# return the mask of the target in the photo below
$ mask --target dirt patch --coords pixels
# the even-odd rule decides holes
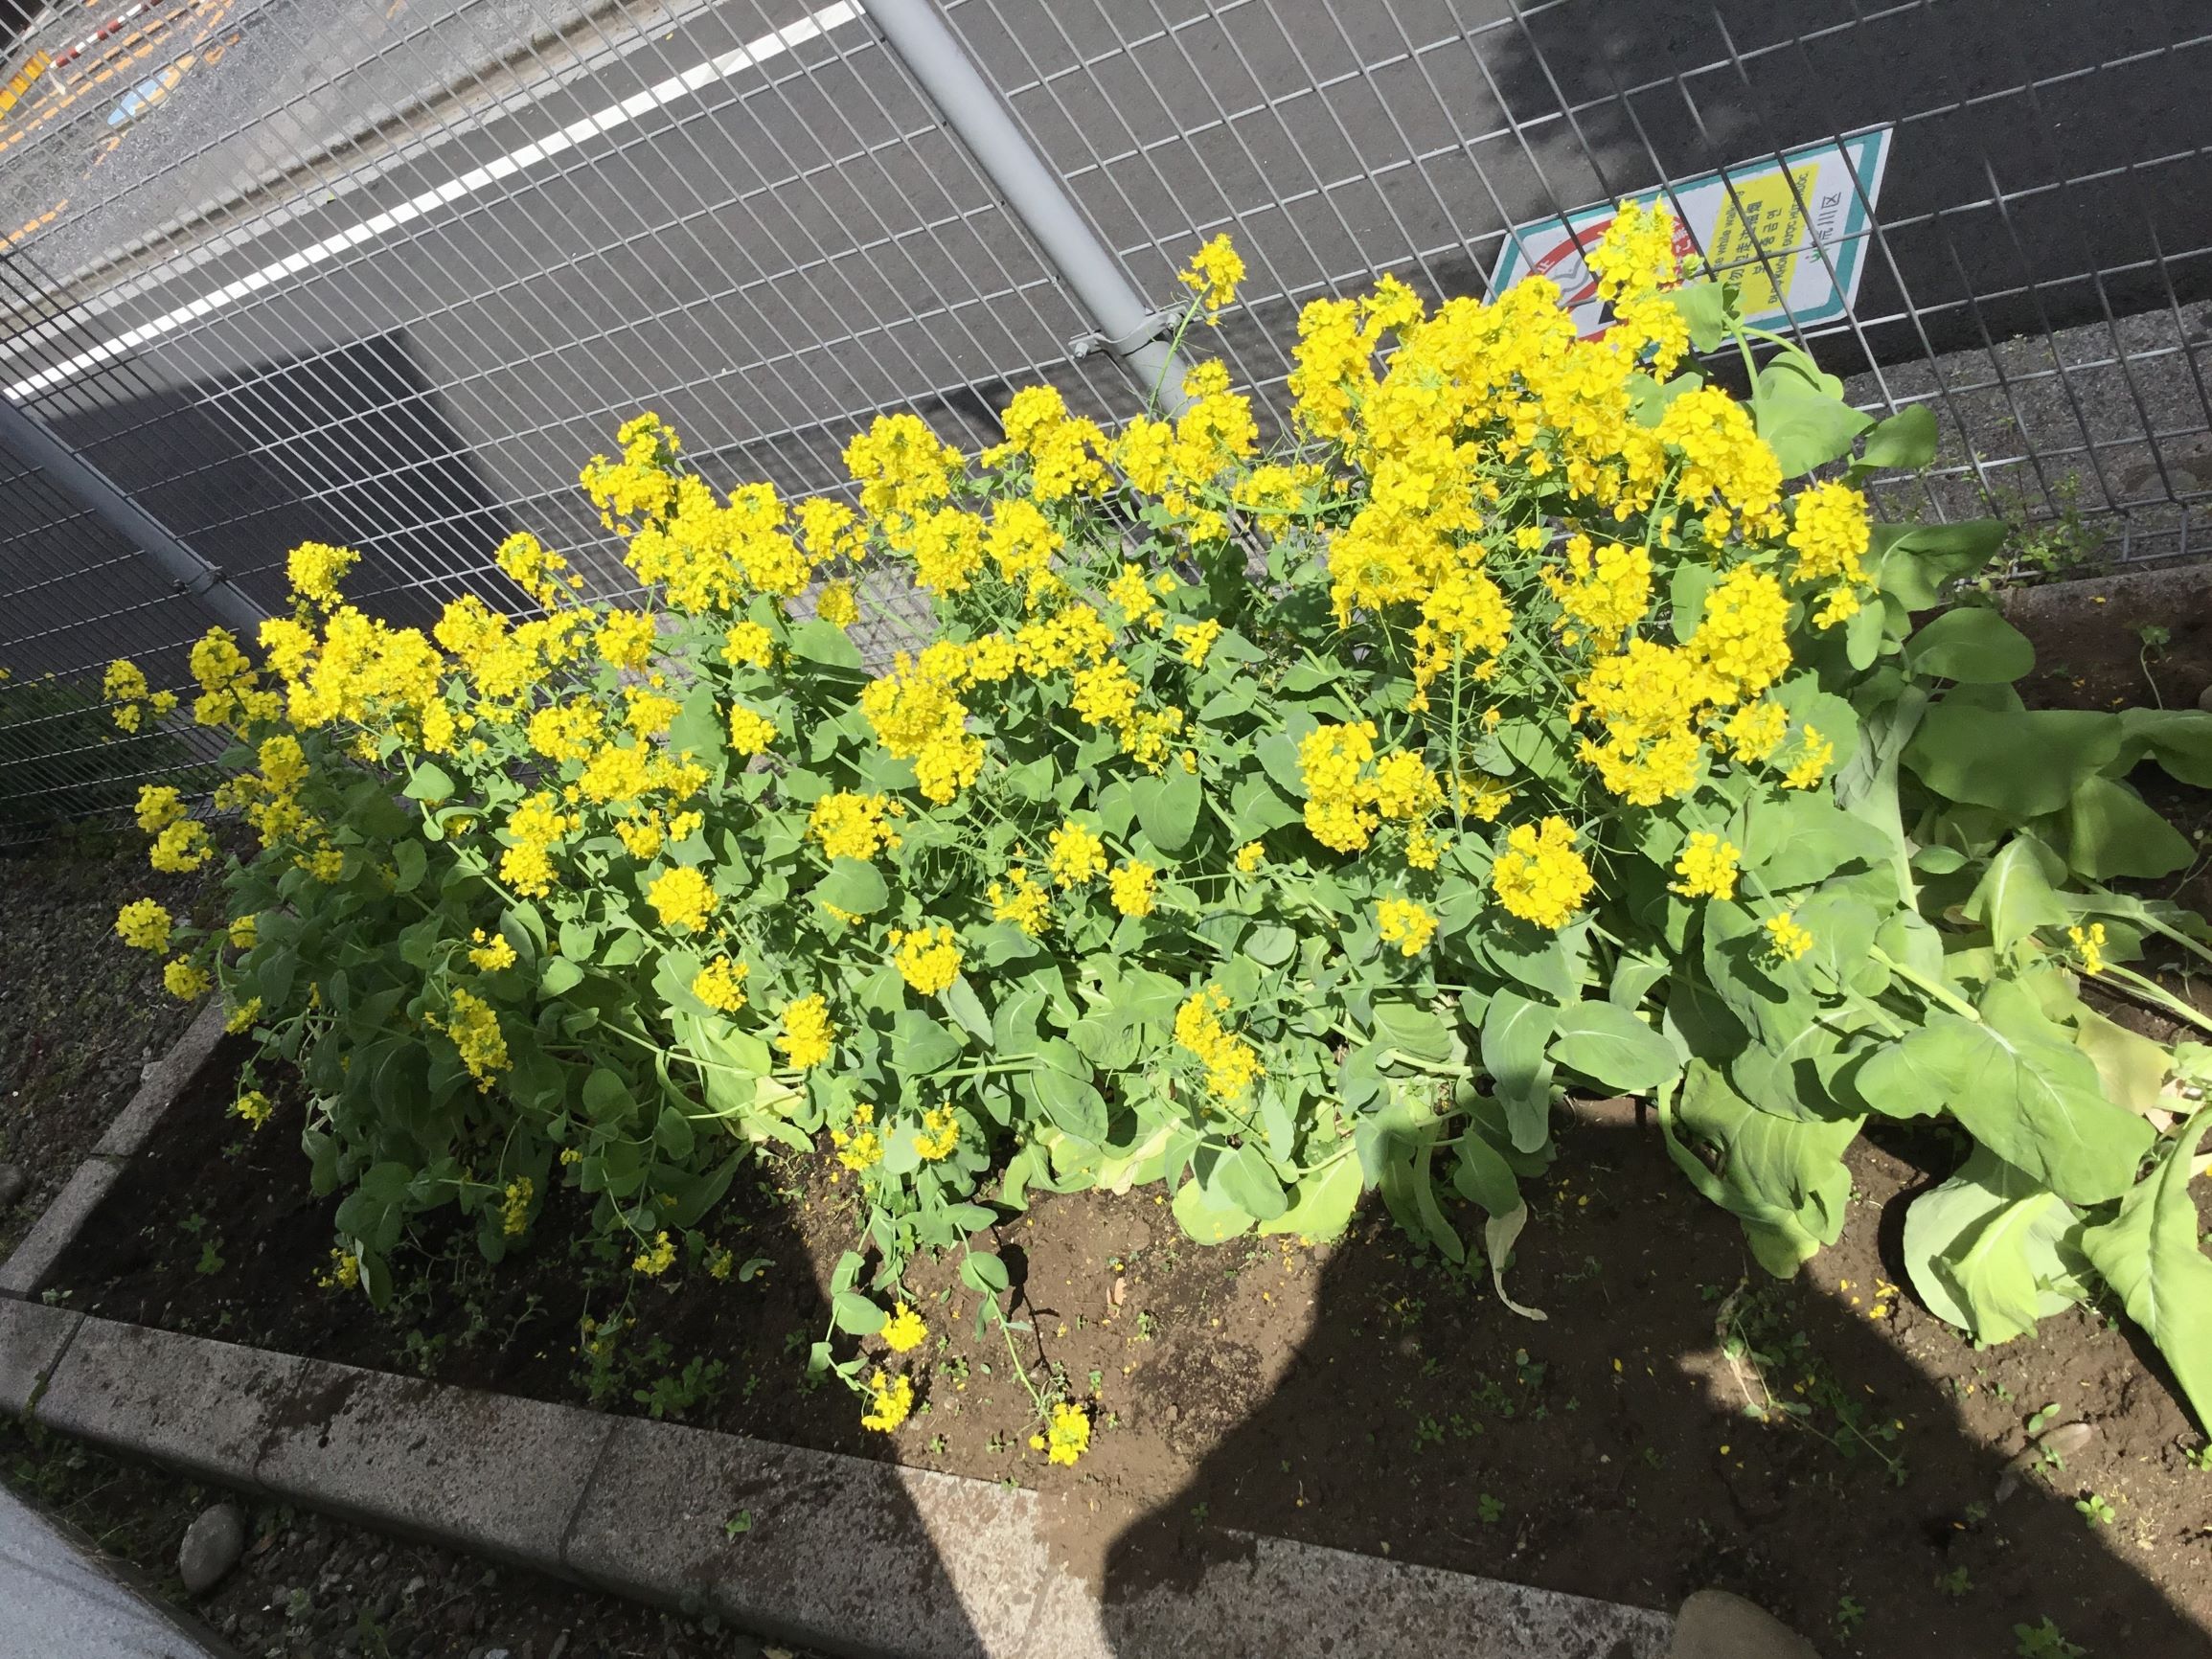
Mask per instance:
[[[179,916],[212,910],[217,899],[206,875],[162,875],[146,868],[143,837],[89,832],[34,853],[0,856],[0,1163],[19,1167],[28,1184],[20,1203],[0,1212],[0,1257],[12,1249],[136,1090],[143,1068],[171,1047],[194,1011],[163,990],[160,959],[125,947],[112,930],[117,910],[131,899],[151,895]]]
[[[1516,1317],[1479,1278],[1418,1254],[1375,1216],[1330,1248],[1248,1239],[1212,1249],[1188,1242],[1152,1193],[1049,1199],[996,1231],[1016,1280],[1015,1351],[1036,1383],[1092,1402],[1095,1447],[1074,1469],[1049,1467],[1027,1444],[1032,1409],[1005,1340],[943,1263],[910,1277],[932,1339],[908,1359],[922,1403],[895,1437],[865,1434],[843,1388],[806,1382],[804,1352],[827,1328],[820,1284],[852,1235],[848,1200],[818,1170],[764,1164],[730,1207],[753,1213],[719,1238],[750,1274],[639,1281],[614,1254],[565,1243],[580,1218],[556,1203],[528,1253],[492,1271],[466,1239],[430,1230],[390,1318],[315,1282],[327,1263],[331,1205],[308,1197],[295,1103],[258,1135],[224,1115],[234,1046],[182,1097],[157,1154],[127,1174],[58,1272],[69,1304],[100,1314],[539,1398],[678,1417],[696,1424],[1038,1488],[1062,1552],[1115,1598],[1183,1577],[1222,1551],[1225,1526],[1659,1607],[1715,1582],[1770,1605],[1834,1653],[2013,1652],[2015,1625],[2045,1621],[2097,1653],[2198,1651],[2212,1629],[2212,1479],[2184,1457],[2198,1444],[2153,1354],[2098,1309],[2059,1316],[2034,1340],[1978,1353],[1910,1301],[1894,1249],[1904,1202],[1958,1155],[1941,1139],[1885,1135],[1851,1154],[1858,1193],[1846,1237],[1796,1284],[1775,1284],[1749,1263],[1733,1221],[1695,1201],[1631,1106],[1583,1103],[1561,1115],[1561,1157],[1512,1267],[1511,1289],[1549,1320]],[[2004,1478],[2031,1433],[2079,1421],[2084,1444]],[[617,1333],[597,1359],[579,1356],[581,1320]]]

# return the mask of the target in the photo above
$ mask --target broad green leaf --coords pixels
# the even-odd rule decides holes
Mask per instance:
[[[1506,1216],[1522,1204],[1516,1175],[1501,1154],[1477,1133],[1471,1130],[1452,1143],[1459,1158],[1453,1173],[1453,1186],[1467,1200],[1478,1204],[1493,1216]]]
[[[963,1257],[960,1272],[961,1280],[971,1288],[988,1295],[1003,1293],[1010,1287],[1011,1280],[1003,1260],[995,1254],[988,1252],[971,1252]]]
[[[1753,802],[1745,811],[1742,868],[1771,894],[1817,883],[1847,868],[1879,868],[1890,861],[1891,847],[1881,831],[1863,818],[1844,810],[1814,792],[1793,792]]]
[[[1161,776],[1140,778],[1131,784],[1137,818],[1146,835],[1162,853],[1177,853],[1189,843],[1203,803],[1201,784],[1196,775],[1179,764],[1170,765]]]
[[[1348,1226],[1363,1189],[1357,1159],[1347,1156],[1303,1177],[1293,1191],[1291,1204],[1279,1216],[1260,1222],[1258,1230],[1261,1235],[1286,1235],[1323,1243],[1339,1237]]]
[[[415,764],[402,793],[406,798],[433,804],[446,800],[454,793],[455,785],[451,776],[434,761],[422,761]]]
[[[988,1050],[993,1040],[993,1023],[965,973],[956,976],[940,997],[940,1004],[961,1028]]]
[[[1298,941],[1296,932],[1292,928],[1277,923],[1262,923],[1251,930],[1241,946],[1244,953],[1266,966],[1279,966],[1289,960],[1296,949]]]
[[[2195,1114],[2167,1148],[2152,1175],[2128,1190],[2113,1219],[2084,1229],[2081,1244],[2099,1273],[2119,1293],[2131,1318],[2151,1333],[2185,1394],[2201,1428],[2212,1428],[2212,1264],[2199,1249],[2199,1217],[2189,1182],[2199,1145],[2212,1123],[2212,1107]]]
[[[2197,710],[2130,708],[2119,713],[2124,745],[2109,775],[2121,776],[2145,755],[2155,759],[2175,780],[2200,787],[2212,787],[2212,713]]]
[[[1724,284],[1709,280],[1684,284],[1663,292],[1662,297],[1675,307],[1688,329],[1693,348],[1699,352],[1715,351],[1726,341],[1733,326],[1732,310]]]
[[[1451,1058],[1453,1047],[1450,1030],[1439,1016],[1429,1009],[1405,1002],[1377,1002],[1373,1010],[1376,1033],[1385,1043],[1402,1054],[1435,1062],[1446,1062]]]
[[[1486,1221],[1484,1233],[1485,1254],[1491,1266],[1494,1292],[1505,1307],[1516,1315],[1535,1321],[1548,1321],[1548,1314],[1543,1310],[1518,1303],[1506,1290],[1504,1277],[1513,1247],[1528,1218],[1527,1206],[1523,1202],[1505,1214],[1491,1216]]]
[[[1749,405],[1759,436],[1773,452],[1786,477],[1797,477],[1848,454],[1854,438],[1873,424],[1871,419],[1842,400],[1842,381],[1818,370],[1810,357],[1791,350],[1776,357],[1757,377]]]
[[[1708,981],[1736,1017],[1777,1050],[1787,1048],[1818,1014],[1818,1007],[1797,964],[1772,963],[1768,953],[1769,937],[1762,921],[1740,904],[1708,899],[1702,911],[1703,942],[1702,960]]]
[[[1559,1011],[1550,1054],[1557,1062],[1606,1087],[1639,1095],[1675,1080],[1680,1067],[1671,1044],[1655,1030],[1629,1011],[1608,1002],[1579,1001]]]
[[[1915,1199],[1907,1212],[1903,1238],[1904,1260],[1915,1289],[1931,1310],[1985,1344],[2001,1343],[2031,1330],[2041,1317],[2062,1310],[2079,1298],[2080,1286],[2061,1257],[2061,1241],[2077,1217],[2063,1198],[1978,1146],[1955,1176]]]
[[[887,1322],[887,1315],[881,1307],[855,1291],[843,1289],[832,1297],[832,1320],[838,1329],[852,1335],[864,1337],[873,1335],[881,1330]]]
[[[549,996],[558,996],[581,984],[584,976],[582,969],[577,964],[558,955],[542,959],[538,981],[540,991]]]
[[[1878,422],[1867,435],[1856,466],[1866,469],[1913,470],[1930,464],[1935,455],[1939,432],[1934,415],[1926,404],[1912,404]]]
[[[392,848],[395,870],[394,892],[400,894],[410,893],[421,884],[427,868],[426,852],[422,842],[410,838],[396,842]]]
[[[2009,529],[2001,520],[1984,519],[1950,523],[1886,523],[1874,525],[1865,567],[1881,591],[1910,611],[1924,610],[1939,603],[1945,583],[1979,572],[2001,548]]]
[[[1107,1130],[1107,1112],[1104,1097],[1088,1080],[1055,1068],[1041,1067],[1029,1074],[1028,1081],[1038,1102],[1052,1123],[1065,1133],[1095,1145],[1105,1141]]]
[[[2075,1042],[2096,1066],[2105,1097],[2114,1104],[2143,1116],[2165,1105],[2160,1093],[2173,1058],[2165,1046],[2116,1023],[2084,1005],[2073,1014]]]
[[[1840,1155],[1857,1136],[1861,1118],[1807,1121],[1761,1111],[1738,1095],[1716,1069],[1698,1059],[1687,1069],[1679,1111],[1680,1136],[1669,1093],[1660,1095],[1660,1122],[1671,1159],[1703,1194],[1740,1218],[1757,1261],[1776,1277],[1789,1277],[1807,1259],[1840,1235],[1852,1183]],[[1681,1137],[1704,1144],[1715,1160],[1711,1167]]]
[[[2030,641],[1993,608],[1962,605],[1938,615],[1904,642],[1904,655],[1909,668],[1924,675],[1975,684],[2002,684],[2017,681],[2033,671],[2037,656]]]
[[[2167,819],[2145,803],[2132,787],[2105,775],[2083,779],[2066,809],[2066,860],[2073,870],[2099,882],[2121,876],[2153,879],[2185,869],[2195,860],[2196,849]]]
[[[1174,1194],[1171,1208],[1178,1223],[1189,1237],[1200,1243],[1217,1244],[1251,1229],[1256,1218],[1240,1208],[1209,1195],[1198,1181],[1188,1178]]]
[[[858,672],[865,669],[865,659],[844,631],[832,624],[817,618],[800,624],[790,632],[789,648],[793,656],[823,666]]]
[[[832,861],[829,873],[813,890],[813,897],[824,905],[861,916],[873,915],[883,908],[889,900],[888,888],[879,870],[872,862],[840,856]]]
[[[2088,711],[2042,710],[2014,713],[1976,707],[1953,697],[1928,708],[1904,753],[1904,760],[1937,794],[1950,800],[1992,807],[2021,823],[2064,807],[2082,782],[2106,766],[2118,752],[2123,732],[2115,716]]]
[[[1212,1191],[1218,1200],[1224,1200],[1263,1222],[1283,1216],[1289,1207],[1284,1190],[1265,1153],[1257,1146],[1247,1145],[1220,1158],[1213,1172]]]
[[[1506,988],[1494,993],[1482,1027],[1481,1060],[1507,1113],[1514,1147],[1520,1151],[1535,1151],[1549,1140],[1549,1105],[1553,1068],[1544,1053],[1557,1027],[1559,1009],[1532,1001]]]
[[[1967,918],[1989,928],[1994,948],[2007,957],[2041,929],[2066,926],[2073,918],[2051,885],[2053,860],[2049,852],[2032,835],[2016,836],[1995,856],[1963,909]]]
[[[892,1037],[892,1063],[899,1072],[910,1077],[925,1077],[944,1069],[959,1057],[963,1046],[961,1036],[920,1010],[901,1010],[894,1022]]]

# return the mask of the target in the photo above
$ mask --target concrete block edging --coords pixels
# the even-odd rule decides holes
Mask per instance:
[[[0,1274],[0,1409],[115,1452],[177,1468],[207,1481],[514,1564],[690,1614],[714,1613],[749,1631],[841,1654],[923,1659],[1266,1659],[1295,1651],[1380,1659],[1665,1659],[1675,1622],[1663,1613],[1223,1529],[1224,1556],[1192,1583],[1146,1587],[1109,1602],[1054,1559],[1042,1530],[1040,1494],[973,1479],[440,1384],[106,1320],[34,1300],[39,1284],[94,1206],[73,1181]],[[125,1160],[137,1156],[220,1036],[220,1012],[204,1011],[90,1159],[103,1194]]]

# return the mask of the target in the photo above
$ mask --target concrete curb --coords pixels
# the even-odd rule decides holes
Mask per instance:
[[[60,1256],[115,1182],[126,1161],[142,1152],[175,1099],[197,1073],[222,1036],[225,1016],[219,999],[210,999],[171,1050],[148,1070],[134,1096],[13,1253],[0,1266],[0,1298],[35,1296]]]
[[[0,1410],[22,1419],[220,1485],[513,1563],[689,1614],[715,1613],[748,1630],[841,1654],[924,1659],[1269,1659],[1290,1652],[1347,1659],[1665,1659],[1676,1622],[1658,1612],[1220,1529],[1193,1579],[1147,1586],[1110,1602],[1052,1557],[1038,1493],[983,1481],[407,1378],[93,1317],[29,1298],[125,1161],[146,1153],[163,1116],[214,1049],[222,1022],[211,1007],[190,1028],[0,1276]]]

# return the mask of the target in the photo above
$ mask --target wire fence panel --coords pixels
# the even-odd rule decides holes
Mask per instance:
[[[845,488],[842,444],[878,411],[911,406],[967,448],[991,443],[1009,390],[1041,377],[1108,421],[1142,403],[1107,353],[1077,350],[1092,322],[855,0],[414,0],[391,10],[284,0],[164,0],[100,47],[49,72],[0,123],[0,388],[265,608],[281,604],[284,554],[304,538],[360,547],[362,602],[415,623],[462,592],[518,606],[490,554],[516,529],[567,552],[604,594],[628,587],[614,546],[574,487],[579,466],[633,412],[660,412],[715,484],[766,477],[791,495]],[[1489,291],[1510,245],[1572,280],[1585,209],[1656,191],[1705,226],[1706,253],[1759,288],[1869,410],[1929,402],[1945,433],[1937,466],[1883,492],[1887,511],[2017,518],[2031,561],[2191,555],[2212,489],[2212,413],[2203,358],[2212,306],[2212,21],[2189,6],[1933,0],[939,0],[953,32],[1144,295],[1165,305],[1195,244],[1226,231],[1251,265],[1241,302],[1205,339],[1279,419],[1300,307],[1393,272],[1432,299]],[[34,470],[0,463],[0,797],[20,820],[95,806],[86,780],[145,776],[204,759],[188,745],[109,740],[84,719],[105,660],[128,653],[171,686],[209,614]],[[894,585],[874,595],[876,649],[905,637],[914,597]],[[97,8],[71,8],[22,49],[64,50]]]

